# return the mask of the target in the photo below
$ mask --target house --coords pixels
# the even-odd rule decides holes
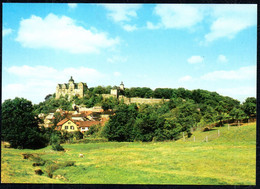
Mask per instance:
[[[58,123],[57,122],[57,126],[56,130],[64,130],[68,132],[72,132],[79,131],[78,125],[72,120],[67,118],[66,118],[62,120]]]
[[[101,122],[99,121],[86,121],[82,122],[78,122],[80,131],[83,133],[87,131],[88,131],[91,126],[101,124]]]
[[[76,113],[78,114],[73,114],[71,115],[71,119],[74,121],[86,121],[87,119],[85,114],[81,113]]]
[[[53,122],[54,118],[55,120],[54,113],[50,113],[45,117],[44,122],[44,127],[51,127],[54,125]]]

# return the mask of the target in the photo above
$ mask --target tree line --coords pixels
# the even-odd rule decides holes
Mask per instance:
[[[224,121],[236,121],[256,116],[256,99],[253,97],[247,98],[243,104],[239,104],[236,100],[234,100],[229,97],[221,97],[219,103],[208,103],[207,99],[200,100],[200,103],[192,99],[172,98],[168,101],[153,105],[143,104],[138,106],[134,104],[127,105],[120,102],[115,108],[115,115],[110,116],[110,119],[103,129],[102,133],[109,141],[153,141],[176,140],[182,137],[183,132],[189,138],[192,134],[192,130],[216,123],[220,126],[224,124]],[[213,93],[214,97],[215,93]]]
[[[106,87],[97,86],[86,91],[84,98],[75,97],[69,101],[66,96],[59,99],[55,99],[55,95],[47,95],[44,102],[34,105],[29,101],[23,98],[16,98],[12,100],[7,100],[2,103],[2,127],[1,140],[10,142],[13,147],[30,148],[36,148],[45,146],[52,143],[58,143],[75,136],[63,135],[56,133],[59,137],[53,135],[56,131],[43,128],[39,128],[38,124],[42,121],[37,118],[39,113],[46,113],[53,112],[58,108],[65,110],[72,110],[72,103],[81,104],[90,107],[97,105],[101,105],[105,110],[109,109],[113,109],[115,113],[104,127],[96,127],[90,130],[87,134],[92,134],[99,133],[99,135],[106,138],[110,141],[151,141],[176,140],[181,137],[182,132],[189,137],[192,133],[191,131],[199,127],[215,123],[222,124],[227,120],[231,120],[236,121],[250,118],[256,116],[256,98],[252,97],[248,97],[242,104],[238,101],[230,97],[226,97],[214,92],[199,89],[195,90],[189,90],[181,88],[177,89],[168,89],[158,88],[153,91],[148,88],[131,88],[125,90],[126,95],[139,95],[139,97],[148,97],[151,93],[154,97],[167,98],[171,100],[163,101],[159,104],[152,105],[144,104],[140,105],[134,104],[127,105],[115,98],[102,98],[103,90],[107,89],[107,93],[111,87]],[[55,125],[64,118],[56,114]],[[133,92],[128,94],[128,90]]]

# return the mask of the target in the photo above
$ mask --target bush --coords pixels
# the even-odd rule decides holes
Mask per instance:
[[[85,134],[85,136],[92,135],[94,137],[101,137],[102,128],[103,128],[99,123],[98,125],[94,125],[89,128],[89,129]]]
[[[67,161],[62,163],[56,164],[51,164],[46,167],[46,172],[48,176],[48,177],[52,178],[53,177],[53,173],[57,170],[64,167],[73,166],[75,165],[75,161]]]
[[[58,151],[64,151],[64,148],[59,144],[53,144],[52,147],[53,150]]]
[[[83,139],[83,135],[84,136],[80,131],[77,131],[73,132],[73,139],[75,136],[76,140]]]
[[[60,138],[57,134],[53,133],[51,136],[51,141],[50,141],[52,145],[52,149],[56,151],[64,151],[64,149],[60,144]]]
[[[48,176],[48,177],[52,178],[53,176],[53,172],[57,170],[58,168],[59,170],[59,165],[57,164],[52,164],[48,166],[47,165],[46,172]]]

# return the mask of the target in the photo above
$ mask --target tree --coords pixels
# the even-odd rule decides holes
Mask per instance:
[[[252,117],[256,115],[256,98],[252,97],[248,97],[242,105],[242,108],[248,117]]]
[[[38,126],[37,116],[33,114],[33,107],[31,102],[23,98],[16,98],[12,100],[8,99],[2,105],[2,140],[6,141],[10,143],[11,147],[18,148],[30,148],[34,149],[44,147],[48,142],[43,136]]]
[[[103,136],[104,136],[110,141],[133,141],[132,130],[132,126],[135,120],[135,118],[137,114],[137,106],[134,104],[127,105],[125,104],[120,104],[115,108],[116,110],[116,114],[112,116],[110,116],[110,120],[109,121],[105,126],[103,130]]]
[[[238,121],[239,120],[243,119],[245,116],[245,114],[243,110],[239,108],[234,108],[229,112],[231,113],[229,113],[232,118]]]
[[[54,115],[54,120],[53,121],[54,127],[56,127],[58,123],[62,120],[66,118],[66,117],[63,113],[63,115],[59,112],[55,112]]]
[[[51,138],[50,142],[51,140],[52,149],[56,151],[64,151],[64,148],[60,145],[61,141],[60,136],[55,133],[53,133],[51,134]]]
[[[50,99],[54,97],[53,96],[52,94],[48,94],[45,98],[45,102],[46,101]]]
[[[102,109],[106,110],[105,111],[109,109],[113,109],[117,104],[118,106],[118,100],[117,99],[113,97],[111,97],[103,99],[101,103],[102,103]]]
[[[140,107],[138,114],[133,126],[133,133],[135,137],[134,139],[139,141],[143,141],[147,142],[148,141],[152,141],[155,136],[158,135],[157,138],[161,140],[162,136],[162,130],[160,129],[163,129],[164,119],[160,119],[160,118],[156,110],[157,110],[157,108],[153,106],[149,105],[144,105]]]

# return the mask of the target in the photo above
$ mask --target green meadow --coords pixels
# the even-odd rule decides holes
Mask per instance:
[[[62,145],[66,151],[62,152],[53,151],[50,146],[37,150],[23,150],[1,147],[1,179],[2,183],[59,183],[106,184],[172,184],[177,185],[181,184],[204,185],[255,185],[256,179],[256,123],[252,124],[240,126],[233,126],[216,127],[209,131],[203,132],[199,130],[195,131],[191,137],[187,139],[181,139],[177,141],[157,142],[110,142],[67,144]],[[35,160],[31,159],[23,159],[23,153],[35,154],[47,163],[37,167],[32,166]],[[35,175],[35,169],[42,169],[43,175]],[[47,171],[52,169],[53,178],[48,177]],[[72,166],[65,162],[75,162]],[[80,153],[84,154],[84,157],[79,157]]]

